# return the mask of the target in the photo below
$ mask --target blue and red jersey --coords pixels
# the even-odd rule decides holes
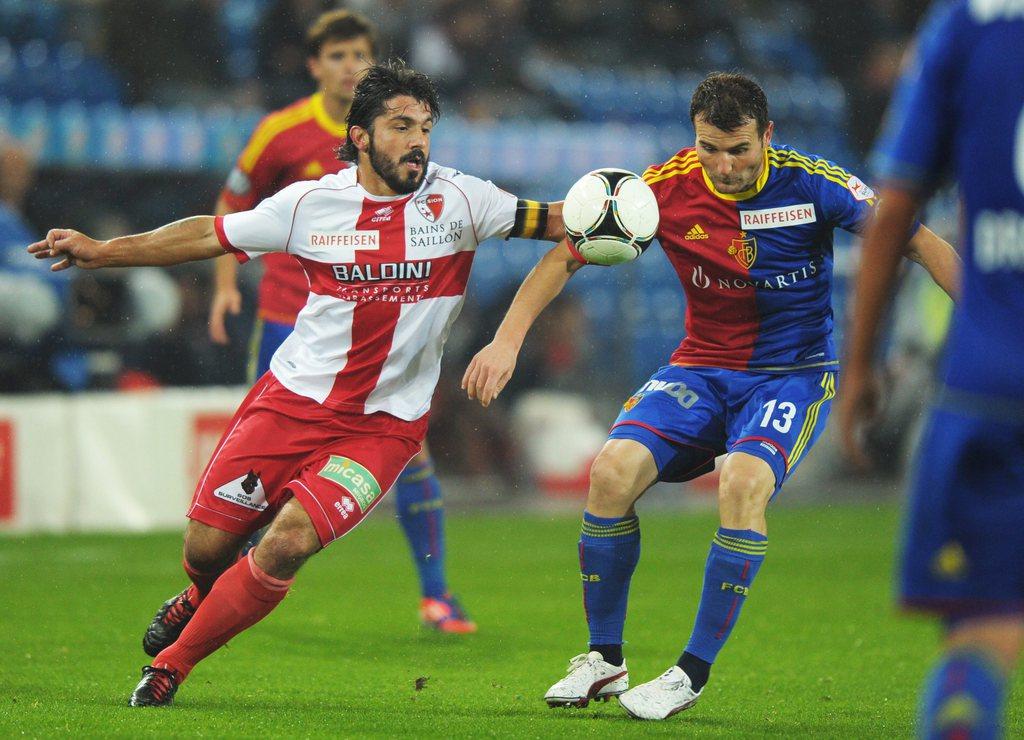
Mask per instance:
[[[642,175],[657,197],[661,216],[657,238],[676,271],[687,297],[686,336],[671,357],[671,364],[769,372],[818,371],[833,369],[839,364],[834,346],[831,295],[833,264],[833,232],[836,227],[858,233],[875,203],[874,193],[861,180],[833,162],[782,145],[767,148],[762,173],[752,189],[738,194],[719,194],[703,170],[693,147],[684,149],[663,164],[650,167]]]
[[[961,296],[955,308],[946,350],[944,381],[946,387],[996,398],[998,408],[1005,412],[1005,398],[1019,402],[1024,369],[1024,195],[1024,5],[1015,0],[961,0],[938,4],[919,34],[916,50],[896,91],[876,153],[875,168],[879,182],[928,195],[947,173],[954,175],[960,190],[962,234],[960,240],[964,264]]]

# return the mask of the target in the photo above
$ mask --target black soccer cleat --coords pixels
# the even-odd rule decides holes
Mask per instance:
[[[142,670],[142,678],[134,690],[128,702],[129,706],[137,707],[144,706],[158,707],[171,705],[179,683],[173,671],[146,665]]]
[[[198,608],[192,604],[187,597],[187,589],[162,604],[144,635],[142,643],[145,653],[154,658],[163,650],[175,642]]]

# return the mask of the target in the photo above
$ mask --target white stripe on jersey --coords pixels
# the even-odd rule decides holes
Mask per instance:
[[[272,357],[269,368],[282,384],[294,393],[310,398],[322,404],[332,391],[336,375],[345,368],[352,341],[352,315],[357,304],[311,293],[293,331],[285,340]]]
[[[429,410],[430,401],[440,373],[440,364],[443,345],[464,304],[464,295],[437,298],[404,305],[395,330],[392,350],[384,364],[377,385],[366,400],[366,412],[385,411],[401,418],[417,419]],[[442,342],[434,341],[439,336]]]

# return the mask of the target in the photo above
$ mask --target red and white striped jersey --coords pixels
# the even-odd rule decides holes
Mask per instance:
[[[475,251],[486,238],[509,235],[516,217],[516,197],[483,180],[431,163],[420,188],[414,194],[391,197],[372,196],[357,181],[357,167],[315,181],[294,183],[261,202],[255,209],[216,218],[216,230],[222,245],[242,262],[260,254],[285,251],[297,257],[309,279],[309,295],[292,332],[273,357],[270,370],[286,388],[330,408],[366,414],[382,411],[408,421],[426,414],[439,376],[443,345],[461,309]]]

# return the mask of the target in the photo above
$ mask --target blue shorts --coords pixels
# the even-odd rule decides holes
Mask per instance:
[[[250,356],[248,370],[250,384],[252,384],[269,370],[270,362],[273,355],[294,329],[293,325],[265,320],[261,318],[257,318],[254,328],[250,349]]]
[[[836,389],[837,372],[770,374],[714,368],[667,366],[660,369],[627,400],[609,435],[612,439],[631,439],[645,445],[653,455],[662,481],[686,481],[714,469],[714,458],[727,452],[741,451],[765,460],[775,472],[776,492],[796,468],[823,430]]]
[[[1024,419],[995,418],[968,410],[961,404],[955,409],[941,402],[931,413],[917,452],[901,555],[900,594],[905,606],[937,613],[953,619],[990,614],[1024,613]]]

